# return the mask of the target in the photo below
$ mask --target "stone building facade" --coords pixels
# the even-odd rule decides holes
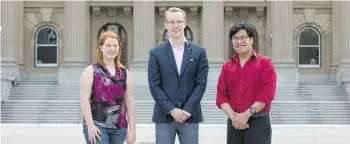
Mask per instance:
[[[191,40],[204,46],[207,50],[210,67],[208,86],[214,87],[222,64],[233,54],[230,41],[228,37],[229,29],[235,24],[241,21],[247,21],[256,27],[259,39],[259,47],[257,51],[272,58],[278,73],[278,85],[290,85],[297,86],[300,81],[324,81],[333,80],[340,83],[349,81],[350,57],[350,2],[342,1],[333,2],[329,1],[314,2],[292,1],[259,1],[255,2],[247,1],[186,1],[178,2],[156,1],[62,1],[1,1],[1,53],[2,77],[3,81],[45,80],[53,80],[63,84],[78,84],[81,73],[87,65],[96,62],[95,54],[99,34],[103,31],[112,30],[120,35],[124,44],[122,61],[133,74],[136,85],[147,85],[147,62],[149,49],[163,42],[167,35],[163,26],[164,20],[164,13],[167,8],[174,6],[184,9],[187,13],[187,20],[186,37]]]

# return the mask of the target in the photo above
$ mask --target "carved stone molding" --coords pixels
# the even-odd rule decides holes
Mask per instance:
[[[123,8],[124,12],[124,15],[127,16],[131,16],[132,14],[132,7],[127,7],[129,6]]]
[[[101,11],[99,6],[95,6],[93,7],[92,8],[92,12],[94,16],[100,16]]]
[[[107,10],[108,16],[114,17],[112,16],[117,16],[117,8],[115,7],[108,7]]]
[[[249,11],[248,7],[243,7],[239,9],[239,15],[241,18],[246,17],[250,16],[249,15]]]
[[[197,16],[198,14],[198,7],[192,7],[191,6],[190,11],[191,16]]]
[[[233,15],[233,7],[225,7],[225,13],[224,11],[225,16],[230,17]]]
[[[259,18],[260,17],[264,16],[264,11],[265,7],[256,7],[256,14]]]
[[[163,7],[158,7],[159,12],[159,16],[162,17],[164,16],[166,9],[166,7],[161,6]]]

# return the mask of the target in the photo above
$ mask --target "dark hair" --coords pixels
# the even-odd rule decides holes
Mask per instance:
[[[253,48],[256,49],[258,49],[259,44],[258,43],[259,39],[258,38],[258,34],[254,26],[246,22],[241,22],[236,24],[230,29],[229,36],[229,37],[232,41],[232,38],[238,31],[242,29],[246,30],[246,31],[248,35],[248,37],[254,38]]]

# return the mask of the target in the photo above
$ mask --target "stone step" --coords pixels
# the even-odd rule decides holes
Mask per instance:
[[[26,85],[39,84],[43,84],[54,85],[58,85],[59,84],[58,81],[42,81],[44,80],[37,81],[32,80],[28,81],[21,81],[20,84],[22,85]]]
[[[299,82],[299,85],[333,85],[331,86],[339,85],[337,82],[333,81],[326,81],[322,82]]]
[[[271,114],[271,123],[274,124],[350,124],[350,121],[347,119],[333,118],[333,119],[315,118],[304,119],[300,118],[294,118],[298,116],[297,115],[287,118],[274,118]],[[69,119],[57,119],[49,117],[40,117],[42,118],[22,119],[24,118],[10,119],[5,118],[1,119],[2,123],[81,123],[82,121],[81,117],[77,117]],[[204,123],[226,123],[227,117],[223,115],[216,117],[209,117],[206,115],[204,115]],[[152,123],[151,118],[152,120],[151,116],[147,116],[149,117],[137,117],[136,120],[137,123]]]
[[[12,90],[24,90],[22,89],[29,90],[63,90],[61,89],[68,90],[79,90],[79,86],[60,85],[21,85],[17,85],[12,88]],[[344,88],[339,86],[315,85],[316,86],[309,85],[311,86],[301,86],[298,88],[277,88],[277,91],[291,91],[304,90],[302,89],[309,90],[344,90]],[[149,91],[149,88],[138,87],[134,87],[135,90],[146,91],[150,92]],[[216,91],[216,88],[207,87],[206,91]]]
[[[314,115],[302,116],[295,114],[294,115],[288,114],[279,114],[271,113],[270,116],[272,121],[276,122],[277,121],[292,121],[296,122],[297,121],[320,121],[327,122],[342,121],[350,124],[350,120],[349,115],[333,115],[330,117],[325,117],[321,115]],[[2,120],[21,120],[25,121],[36,120],[46,120],[57,121],[61,120],[62,121],[66,120],[66,121],[70,120],[72,122],[76,120],[81,120],[82,118],[81,113],[74,115],[56,115],[34,116],[29,115],[31,114],[25,115],[14,115],[10,117],[2,117]],[[203,116],[206,122],[217,122],[221,120],[226,120],[227,118],[225,114],[223,112],[214,114],[210,113],[205,113],[204,111]],[[151,120],[152,116],[152,114],[137,114],[136,116],[137,122],[139,122],[143,120]]]
[[[80,99],[80,94],[78,93],[74,94],[70,94],[44,93],[35,93],[37,94],[31,93],[27,93],[29,94],[13,94],[9,96],[9,99],[21,99],[25,100],[26,99],[31,100],[31,99],[35,100],[40,99]],[[324,99],[342,99],[349,100],[346,93],[332,93],[314,94],[301,94],[303,93],[296,94],[286,93],[284,94],[280,93],[275,95],[275,99],[288,99],[292,98],[308,99],[306,98],[315,99],[319,99],[317,98]],[[149,94],[134,94],[134,98],[137,99],[147,99],[151,100],[154,98]],[[203,99],[214,100],[216,99],[216,94],[213,94],[205,93],[203,97]]]
[[[55,87],[64,88],[79,88],[79,85],[67,85],[51,84],[21,84],[23,83],[20,84],[13,87],[16,88],[57,88]]]
[[[348,124],[346,125],[350,124],[349,122],[345,121],[338,120],[330,121],[321,121],[323,120],[317,121],[308,121],[288,120],[279,120],[281,121],[275,120],[271,120],[271,123],[274,124],[287,124],[291,125],[296,124],[294,125],[303,124]],[[36,120],[1,120],[2,123],[19,123],[17,124],[26,123],[31,123],[36,124],[43,123],[41,124],[48,123],[64,124],[81,123],[82,121],[81,119],[75,120],[40,120],[34,119]],[[201,123],[206,124],[226,124],[227,122],[227,118],[218,119],[216,118],[208,119],[208,118],[203,122]],[[153,124],[152,120],[148,118],[146,119],[137,119],[136,122],[139,123],[149,124]]]
[[[314,100],[319,101],[345,101],[349,99],[346,97],[338,97],[326,96],[322,97],[304,96],[303,97],[297,96],[290,96],[278,97],[279,96],[275,97],[275,100],[280,101],[310,101]],[[42,96],[26,96],[28,97],[20,96],[12,96],[8,98],[10,99],[8,100],[75,100],[75,101],[80,99],[80,97],[78,96],[48,96],[50,97]],[[216,97],[204,96],[202,99],[202,101],[216,101]],[[154,99],[150,96],[146,96],[148,97],[135,97],[135,100],[152,100]]]
[[[63,90],[59,91],[26,91],[28,92],[22,91],[12,91],[10,92],[10,96],[71,96],[78,95],[81,93],[78,91],[70,91]],[[301,95],[323,96],[334,95],[347,95],[346,91],[344,90],[342,91],[330,91],[326,92],[318,91],[307,91],[301,92],[303,91],[295,92],[281,92],[277,91],[276,94],[277,95],[284,95],[288,96]],[[135,96],[151,96],[151,93],[147,91],[144,92],[142,91],[135,90],[134,93]],[[208,91],[204,93],[206,94],[204,95],[212,95],[216,96],[216,91]]]
[[[80,105],[80,101],[78,100],[9,100],[4,103],[3,102],[2,106],[11,105],[19,106],[22,105],[31,105],[29,104],[44,106],[52,106],[59,105],[57,106],[72,105]],[[328,105],[339,106],[339,104],[345,104],[348,106],[350,106],[350,101],[331,101],[333,102],[327,101],[276,101],[276,100],[271,103],[275,104],[279,104],[286,105],[291,104],[295,106],[299,105],[306,106],[314,104],[321,105]],[[136,104],[147,105],[152,105],[154,104],[154,100],[150,99],[152,100],[141,100],[135,101]],[[215,105],[215,101],[201,101],[201,103],[205,105],[210,104],[211,104]]]
[[[272,108],[271,112],[275,112],[279,114],[287,113],[288,114],[295,114],[300,115],[304,114],[309,115],[307,114],[330,115],[334,115],[339,113],[345,115],[350,113],[350,107],[349,103],[342,102],[336,103],[324,103],[326,102],[320,104],[316,103],[307,103],[301,104],[278,102],[272,103]],[[80,104],[78,103],[64,104],[64,103],[45,105],[41,105],[38,103],[30,103],[24,104],[14,103],[10,104],[6,103],[2,107],[2,114],[13,113],[53,113],[51,112],[60,113],[80,113]],[[154,104],[150,102],[136,102],[136,111],[139,113],[152,113]],[[214,113],[221,111],[216,107],[215,103],[211,102],[212,103],[206,102],[208,103],[202,103],[202,112],[209,112]]]
[[[326,92],[318,91],[309,91],[307,92],[277,92],[275,97],[277,98],[282,97],[298,97],[296,96],[303,97],[311,97],[315,98],[324,97],[328,98],[335,97],[347,97],[348,94],[344,91],[330,91]],[[10,94],[9,98],[14,97],[27,97],[25,98],[37,97],[78,97],[80,96],[80,92],[74,91],[76,92],[63,91],[52,92],[54,91],[37,92],[33,91],[34,92],[21,92],[11,91]],[[150,93],[149,92],[145,92],[135,91],[134,93],[134,97],[137,98],[152,97]],[[205,97],[216,97],[216,92],[207,92],[203,95],[205,95]]]

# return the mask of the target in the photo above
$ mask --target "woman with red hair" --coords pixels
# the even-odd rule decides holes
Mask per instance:
[[[136,131],[135,112],[132,77],[129,71],[121,64],[120,60],[122,52],[122,44],[118,35],[112,32],[104,32],[99,39],[99,45],[97,51],[97,64],[89,65],[82,74],[80,82],[80,94],[83,116],[83,131],[85,138],[87,144],[94,144],[98,143],[107,144],[124,144],[126,139],[127,144],[134,144],[136,139]],[[127,114],[128,120],[126,117]]]

